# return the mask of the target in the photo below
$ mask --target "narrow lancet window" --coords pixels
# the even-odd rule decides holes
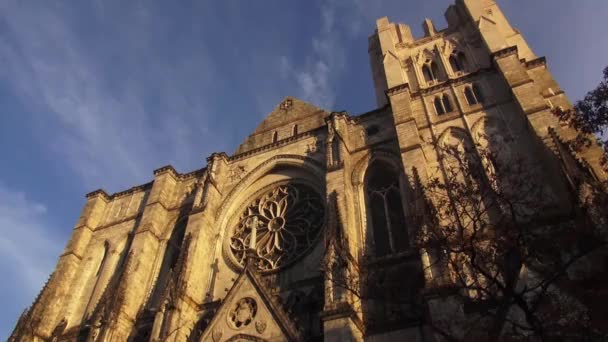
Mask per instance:
[[[438,97],[437,96],[434,100],[434,105],[437,115],[441,115],[445,113],[445,109],[444,111],[443,105],[440,98]]]
[[[430,82],[430,81],[434,80],[434,75],[432,74],[430,69],[428,65],[424,65],[422,68],[423,73],[426,82]]]
[[[474,105],[478,103],[476,98],[475,95],[474,95],[471,87],[467,86],[465,89],[464,94],[467,101],[469,105]]]
[[[477,84],[473,84],[472,90],[475,97],[478,103],[483,103],[484,101],[483,95],[478,85]]]
[[[382,256],[405,250],[408,245],[408,238],[407,229],[400,190],[398,173],[388,164],[380,162],[376,162],[371,167],[366,178],[366,184],[368,203],[368,209],[370,212],[371,225],[376,256]]]
[[[445,112],[452,112],[453,110],[451,103],[451,102],[448,95],[446,94],[444,94],[443,97],[443,105]]]

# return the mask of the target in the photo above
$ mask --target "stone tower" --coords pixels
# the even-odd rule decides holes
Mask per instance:
[[[575,156],[564,156],[560,144],[576,133],[560,125],[550,108],[571,105],[549,71],[544,57],[536,57],[518,30],[511,26],[494,0],[458,0],[445,11],[448,27],[439,31],[429,19],[423,21],[424,37],[414,39],[409,26],[379,18],[376,31],[369,37],[369,55],[378,108],[359,115],[327,111],[287,96],[232,154],[213,153],[202,168],[182,175],[169,166],[155,170],[153,181],[111,195],[100,189],[88,194],[83,211],[53,273],[32,306],[20,318],[11,341],[349,341],[430,340],[427,322],[442,311],[439,300],[421,295],[435,283],[437,274],[425,270],[426,255],[412,246],[412,234],[421,221],[420,191],[428,180],[441,173],[442,165],[435,145],[479,142],[485,135],[508,146],[510,150],[533,156],[544,173],[544,180],[559,204],[568,190],[564,175],[564,158],[575,159],[598,178],[607,178],[598,163],[602,151],[591,149]],[[361,290],[361,284],[347,281],[358,272],[353,263],[373,268],[378,281]]]

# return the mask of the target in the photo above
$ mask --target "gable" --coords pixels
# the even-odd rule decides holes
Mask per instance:
[[[224,342],[229,341],[290,341],[299,340],[298,333],[281,307],[272,298],[264,288],[265,286],[250,269],[246,268],[236,281],[213,318],[208,327],[203,334],[200,341]]]
[[[294,125],[298,125],[297,133],[300,133],[312,130],[325,125],[324,119],[331,114],[330,112],[319,108],[311,104],[293,97],[285,97],[282,102],[275,107],[257,127],[253,133],[247,137],[234,154],[239,154],[272,143],[272,135],[277,131],[279,140],[286,138],[292,135],[292,130]]]

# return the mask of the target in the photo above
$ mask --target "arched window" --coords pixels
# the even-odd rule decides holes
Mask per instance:
[[[437,115],[441,115],[445,113],[441,99],[437,96],[434,100],[434,105]]]
[[[371,224],[376,256],[381,256],[405,250],[408,245],[408,236],[399,183],[398,173],[390,165],[380,162],[375,162],[370,168],[366,177],[366,185],[368,204],[368,209],[370,212]]]
[[[480,89],[477,84],[473,84],[472,90],[475,97],[478,103],[483,103],[484,101],[484,99]]]
[[[461,65],[461,70],[465,70],[466,69],[468,64],[466,58],[465,54],[462,52],[458,52],[457,55],[457,59],[459,63],[460,67]]]
[[[451,54],[449,58],[449,62],[451,67],[454,72],[462,71],[463,70],[462,66],[455,55]]]
[[[298,134],[298,125],[296,124],[294,124],[292,128],[292,135],[294,136]]]
[[[272,139],[272,143],[274,143],[278,141],[278,133],[276,130],[274,133],[273,131]]]
[[[478,103],[478,102],[475,96],[471,87],[467,86],[465,88],[464,94],[467,101],[469,105],[474,105]]]
[[[439,75],[439,70],[437,65],[434,61],[430,63],[431,68],[431,72],[434,80],[437,80]]]
[[[423,65],[422,70],[426,82],[434,81],[433,80],[435,79],[433,73],[432,75],[431,70],[427,64]]]
[[[445,112],[452,112],[453,110],[449,97],[447,94],[444,94],[443,97],[443,105]]]
[[[473,86],[466,86],[465,89],[464,93],[467,101],[469,105],[474,105],[479,103],[483,103],[483,98],[481,92],[479,88],[476,84],[473,84]]]

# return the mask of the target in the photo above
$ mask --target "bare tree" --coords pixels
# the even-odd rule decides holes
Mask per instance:
[[[426,217],[417,234],[416,241],[419,249],[427,252],[431,261],[428,267],[434,277],[434,286],[452,289],[452,298],[456,298],[465,311],[444,312],[443,319],[433,319],[431,326],[445,338],[451,340],[510,340],[535,338],[539,340],[592,338],[606,335],[606,330],[602,331],[592,324],[593,314],[577,292],[584,283],[573,281],[571,274],[577,268],[595,262],[591,255],[606,248],[605,231],[605,207],[597,207],[598,201],[606,199],[601,186],[592,182],[583,183],[587,188],[572,189],[584,194],[569,199],[559,198],[543,180],[540,170],[524,159],[513,156],[506,162],[500,150],[471,145],[465,149],[452,146],[437,146],[443,168],[443,176],[431,180],[425,187],[426,205]],[[564,202],[568,202],[570,210],[564,210]]]

